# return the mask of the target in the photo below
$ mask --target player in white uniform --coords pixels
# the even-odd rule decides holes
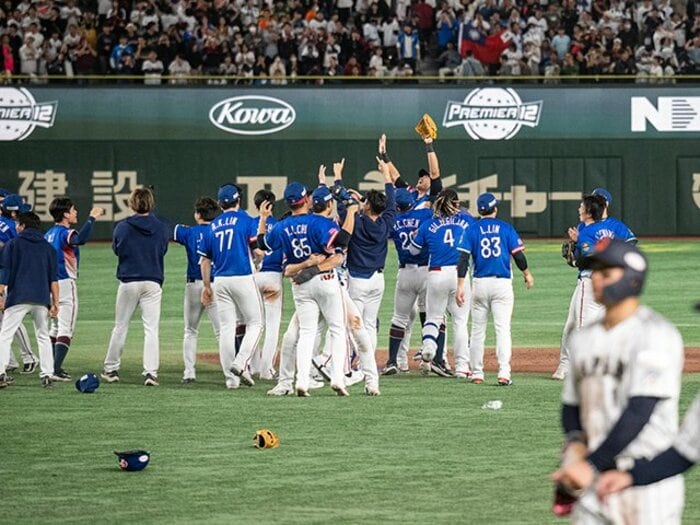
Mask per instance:
[[[597,523],[680,524],[684,498],[684,479],[680,475],[610,496],[602,503],[595,491],[596,472],[602,472],[631,465],[635,458],[655,456],[672,445],[678,426],[678,408],[684,352],[681,336],[673,325],[654,311],[638,303],[647,270],[647,261],[635,246],[615,238],[601,240],[583,264],[592,270],[591,280],[595,299],[605,306],[603,318],[577,331],[571,338],[571,372],[565,380],[562,396],[562,422],[566,438],[563,467],[553,474],[553,480],[570,491],[582,491],[573,509],[572,523]]]
[[[283,257],[281,251],[265,253],[259,271],[255,275],[255,280],[264,303],[265,320],[264,327],[265,334],[262,348],[254,353],[251,368],[259,374],[260,379],[271,380],[274,376],[273,364],[278,344],[283,305]],[[274,203],[277,199],[271,191],[263,189],[258,191],[254,197],[255,208],[259,211],[261,204],[266,201]],[[278,222],[271,216],[267,222],[268,232]]]
[[[197,252],[198,245],[204,236],[210,229],[210,223],[218,215],[219,209],[216,201],[208,197],[201,197],[194,204],[194,218],[196,225],[191,227],[183,224],[176,224],[174,230],[174,240],[185,247],[187,256],[186,286],[184,296],[184,323],[183,354],[184,370],[182,383],[187,384],[195,383],[196,377],[195,367],[199,327],[202,315],[206,311],[213,328],[215,336],[219,340],[220,327],[217,307],[215,300],[205,306],[201,301],[203,286],[201,271],[199,263],[200,257]]]
[[[262,300],[253,276],[254,267],[250,248],[256,245],[257,222],[240,208],[241,191],[236,185],[231,183],[220,186],[218,193],[218,203],[223,213],[213,220],[198,246],[203,285],[202,302],[205,306],[215,299],[220,322],[219,349],[221,363],[228,390],[239,387],[239,382],[252,387],[254,383],[249,368],[250,359],[262,332],[263,314]],[[238,322],[246,325],[246,331],[237,353],[235,346],[236,327]],[[212,275],[214,279],[212,286],[211,279]]]
[[[492,312],[496,335],[496,350],[499,367],[497,379],[499,385],[506,386],[511,385],[511,320],[514,301],[510,260],[511,255],[521,271],[528,289],[534,285],[534,279],[527,266],[527,262],[523,252],[525,248],[513,226],[496,218],[499,202],[492,193],[484,193],[477,198],[477,206],[481,219],[464,231],[457,247],[462,253],[462,265],[467,267],[470,255],[473,259],[472,288],[472,326],[470,348],[471,382],[479,384],[484,382],[483,359],[488,313]],[[457,304],[465,303],[464,290],[464,276],[458,276],[457,287]]]
[[[288,264],[306,263],[313,254],[324,254],[328,256],[323,262],[308,266],[293,277],[294,283],[292,290],[300,327],[299,339],[296,350],[296,392],[299,397],[308,397],[313,345],[317,332],[320,313],[328,324],[333,365],[332,369],[331,388],[340,396],[348,396],[343,375],[347,333],[340,287],[334,269],[342,263],[344,246],[335,245],[341,232],[337,224],[328,217],[334,210],[332,195],[327,187],[319,187],[313,194],[313,214],[308,214],[310,202],[306,188],[300,183],[292,182],[285,190],[285,199],[292,210],[292,215],[281,221],[267,234],[266,222],[271,213],[271,203],[262,203],[260,210],[261,214],[258,229],[258,247],[262,250],[282,250]]]
[[[466,212],[460,209],[458,196],[454,190],[448,189],[441,191],[434,203],[434,217],[422,223],[416,233],[411,238],[410,251],[417,256],[425,246],[429,253],[429,270],[426,297],[426,321],[422,331],[423,339],[421,354],[423,362],[428,363],[434,359],[438,348],[439,327],[443,321],[446,310],[452,315],[455,335],[454,339],[455,373],[457,377],[466,378],[469,373],[469,349],[467,324],[469,315],[469,292],[465,290],[463,296],[464,300],[461,305],[456,302],[459,253],[456,246],[465,229],[474,223],[474,218]]]
[[[595,243],[604,238],[619,238],[629,242],[636,243],[636,238],[629,228],[621,222],[615,219],[607,217],[607,207],[612,198],[607,191],[597,187],[592,195],[584,196],[579,207],[579,218],[581,222],[574,228],[569,228],[568,233],[570,240],[576,242],[576,257],[581,258],[591,253]],[[577,285],[572,295],[567,318],[563,330],[560,348],[560,363],[551,378],[558,380],[563,380],[568,371],[569,354],[568,345],[569,338],[574,331],[600,318],[603,314],[603,307],[594,300],[591,288],[590,271],[584,270],[579,271]]]

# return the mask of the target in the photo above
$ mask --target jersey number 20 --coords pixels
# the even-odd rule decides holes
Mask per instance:
[[[481,239],[481,254],[482,258],[499,257],[502,253],[500,245],[500,237],[485,238],[487,237]]]

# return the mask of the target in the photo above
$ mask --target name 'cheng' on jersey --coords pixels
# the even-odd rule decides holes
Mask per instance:
[[[285,258],[287,264],[296,264],[307,260],[311,254],[332,254],[336,252],[334,242],[340,231],[337,223],[325,217],[319,215],[305,214],[290,216],[279,222],[266,234],[265,241],[268,247],[274,251],[280,250]]]
[[[428,264],[429,253],[425,248],[419,255],[413,255],[409,249],[411,242],[410,235],[419,228],[422,223],[432,218],[432,210],[428,208],[422,208],[420,209],[413,209],[409,211],[397,214],[391,237],[393,239],[398,255],[399,263],[404,264],[415,264],[420,266],[424,266]]]
[[[422,223],[418,230],[412,238],[411,242],[415,248],[420,249],[427,247],[429,254],[429,265],[433,267],[458,265],[460,255],[456,248],[464,230],[474,223],[475,219],[468,213],[463,210],[453,216],[444,218],[435,217]]]
[[[499,219],[490,217],[480,219],[471,227],[466,229],[457,246],[458,250],[468,253],[473,257],[473,277],[478,278],[488,277],[507,278],[512,278],[511,255],[520,252],[526,248],[512,225]]]
[[[233,276],[252,275],[254,267],[250,251],[250,243],[255,241],[257,237],[257,222],[244,211],[239,210],[235,211],[226,211],[211,222],[210,228],[203,237],[198,248],[198,254],[212,260],[212,273],[213,277],[222,276]]]

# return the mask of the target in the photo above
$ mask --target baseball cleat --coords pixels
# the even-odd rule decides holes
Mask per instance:
[[[53,381],[50,376],[45,376],[41,378],[41,386],[44,388],[51,388],[53,385]]]
[[[419,365],[420,373],[424,376],[428,376],[430,373],[430,364],[427,362],[421,361]]]
[[[322,364],[319,364],[316,360],[316,358],[313,358],[312,361],[313,366],[314,366],[321,376],[327,381],[331,381],[331,378],[330,373],[326,367]]]
[[[230,370],[233,374],[239,377],[242,384],[250,387],[254,386],[255,383],[253,379],[248,370],[242,370],[238,368],[234,365]]]
[[[71,376],[63,369],[61,369],[54,373],[52,377],[53,380],[57,381],[66,382],[71,380]]]
[[[181,383],[187,385],[195,383],[195,378],[191,378],[190,377],[186,378],[181,379]]]
[[[267,391],[267,396],[289,396],[294,394],[294,390],[290,387],[286,387],[282,385],[278,384],[273,388]]]
[[[555,372],[551,375],[552,379],[556,380],[560,380],[560,381],[565,379],[567,374],[567,370],[565,366],[559,365]]]
[[[471,378],[471,374],[472,373],[459,371],[454,374],[454,376],[458,379],[462,379],[466,380]]]
[[[30,363],[26,363],[23,365],[23,369],[22,374],[30,374],[34,372],[37,368],[38,364],[37,362],[34,362]]]
[[[439,376],[444,377],[451,377],[453,375],[449,369],[441,363],[436,363],[435,361],[431,361],[429,365],[431,371]]]
[[[473,384],[480,384],[484,383],[484,379],[480,377],[472,377],[471,382]]]
[[[159,386],[159,384],[157,380],[157,377],[151,374],[146,374],[144,384],[146,386]]]
[[[297,388],[296,391],[296,395],[299,397],[310,397],[310,395],[307,390],[301,388]]]
[[[394,364],[387,364],[383,370],[382,370],[381,374],[387,376],[394,375],[398,374],[398,369],[396,365]]]
[[[1,374],[0,377],[0,389],[5,388],[11,385],[14,381],[14,379],[10,376],[6,374]]]
[[[365,389],[365,394],[371,397],[373,397],[380,396],[380,392],[377,386],[366,386]]]
[[[226,380],[226,388],[230,390],[234,390],[239,388],[240,384],[240,381],[238,377],[234,377],[234,378]]]
[[[422,359],[422,355],[420,350],[419,350],[415,352],[412,359],[415,361],[419,361]]]
[[[103,380],[109,383],[112,383],[119,382],[120,378],[119,377],[118,371],[106,372],[108,371],[103,371],[100,376]]]
[[[509,386],[513,385],[513,383],[511,379],[503,377],[499,377],[497,381],[499,386]]]
[[[352,370],[350,375],[345,377],[345,386],[348,387],[360,382],[364,380],[365,377],[363,372],[356,370]]]
[[[331,385],[331,388],[336,392],[337,396],[341,397],[345,397],[349,396],[349,394],[345,387],[337,385]]]
[[[309,386],[309,390],[319,389],[324,387],[325,385],[323,381],[317,381],[313,379],[310,379]]]

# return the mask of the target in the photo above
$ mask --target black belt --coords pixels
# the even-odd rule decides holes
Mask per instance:
[[[420,264],[422,265],[416,264],[408,264],[400,263],[399,266],[400,269],[403,269],[407,267],[416,267],[420,268],[425,267],[428,265],[426,264]]]
[[[187,277],[186,280],[187,283],[193,283],[199,281],[201,281],[201,279],[196,279]]]

